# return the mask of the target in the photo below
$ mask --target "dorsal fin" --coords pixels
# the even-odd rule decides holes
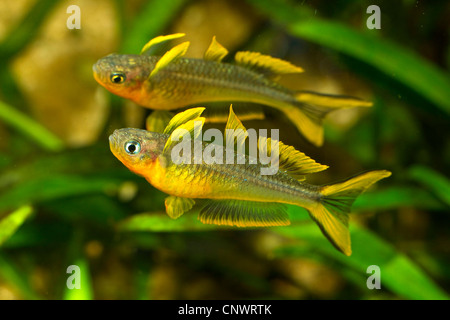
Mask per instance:
[[[175,60],[185,55],[186,52],[191,42],[187,41],[176,46],[167,52],[159,59],[151,73],[150,72],[149,78],[151,78],[161,70]]]
[[[146,43],[142,49],[140,54],[145,54],[149,53],[151,49],[153,49],[157,46],[165,42],[185,36],[185,34],[183,33],[178,33],[174,34],[162,36],[159,36],[152,39],[148,42]]]
[[[191,120],[199,117],[205,109],[206,108],[200,107],[196,107],[198,108],[192,108],[184,111],[177,114],[170,120],[168,124],[165,128],[163,132],[164,134],[168,134],[170,135],[176,128],[185,123]]]
[[[292,146],[286,145],[280,141],[273,140],[273,142],[278,144],[279,155],[278,158],[278,166],[279,170],[288,174],[298,180],[301,181],[305,179],[304,175],[325,170],[329,167],[328,166],[320,164],[296,149]],[[269,155],[271,150],[272,139],[260,136],[258,142],[258,148],[262,151],[260,153]]]
[[[228,50],[224,47],[217,41],[215,36],[214,36],[210,45],[206,51],[204,55],[204,60],[212,61],[221,62],[224,57],[228,54]]]
[[[237,150],[243,151],[245,142],[248,135],[246,129],[241,122],[237,117],[234,112],[230,104],[230,108],[228,120],[225,129],[226,146],[233,146],[237,143]],[[236,137],[236,143],[234,138],[234,137]]]
[[[205,117],[198,117],[205,108],[195,108],[193,109],[189,109],[181,113],[176,115],[169,123],[164,132],[170,135],[164,147],[163,152],[171,148],[174,143],[177,144],[180,140],[184,134],[188,133],[191,139],[194,140],[201,134],[203,125],[205,121]]]
[[[266,55],[261,54],[257,52],[243,51],[236,53],[235,58],[236,63],[240,65],[257,71],[265,75],[266,77],[273,78],[284,74],[299,73],[303,72],[303,69],[294,65],[289,62],[276,58]]]

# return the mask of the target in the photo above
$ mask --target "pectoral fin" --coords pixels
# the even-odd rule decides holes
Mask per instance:
[[[191,209],[195,203],[194,199],[189,198],[185,198],[173,196],[168,196],[165,200],[166,213],[168,214],[170,218],[175,219],[179,218],[180,216]]]
[[[229,226],[248,227],[279,226],[289,225],[290,223],[288,215],[286,211],[286,206],[280,203],[247,201],[241,200],[209,200],[199,214],[199,220],[206,224],[229,225]]]

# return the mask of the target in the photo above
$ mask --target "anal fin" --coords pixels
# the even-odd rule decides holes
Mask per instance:
[[[200,212],[198,217],[200,221],[206,224],[210,224],[225,225],[241,227],[255,227],[278,226],[290,225],[289,217],[284,204],[271,202],[262,202],[239,200],[229,199],[231,200],[208,200],[206,204]]]

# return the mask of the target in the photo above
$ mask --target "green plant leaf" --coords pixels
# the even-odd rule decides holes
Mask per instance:
[[[121,182],[121,180],[113,178],[96,177],[94,176],[85,177],[74,175],[61,175],[51,176],[44,178],[26,181],[5,192],[0,195],[0,210],[9,208],[26,203],[38,203],[43,201],[47,201],[75,195],[83,195],[95,193],[103,193],[116,190]]]
[[[354,212],[366,210],[384,210],[395,209],[401,207],[412,207],[431,210],[438,210],[443,209],[444,206],[438,201],[427,191],[416,187],[408,186],[393,186],[381,190],[373,191],[369,193],[366,193],[357,198],[352,208]]]
[[[417,181],[422,184],[434,194],[441,200],[448,205],[450,205],[450,180],[446,177],[439,173],[427,167],[418,165],[413,167],[408,171],[411,178]]]
[[[28,217],[32,214],[33,210],[31,206],[26,205],[21,207],[15,211],[7,215],[7,216],[0,220],[0,246],[13,235],[16,231],[25,221]]]
[[[174,17],[188,0],[175,0],[169,1],[151,0],[143,7],[138,16],[134,18],[131,27],[126,30],[121,48],[121,52],[130,54],[133,53],[138,54],[143,46],[151,39],[159,35],[167,27]]]
[[[0,101],[0,119],[28,137],[33,140],[46,150],[51,151],[59,151],[63,149],[64,145],[61,139],[60,139],[43,126],[11,106],[10,106],[5,103]]]
[[[36,2],[28,11],[27,13],[17,25],[18,26],[8,33],[8,34],[0,44],[0,61],[4,62],[4,60],[12,57],[20,51],[26,46],[31,43],[32,40],[39,30],[39,28],[48,16],[54,7],[60,1],[50,0],[42,0]]]
[[[42,299],[33,290],[29,281],[27,273],[23,272],[23,270],[19,270],[11,260],[4,254],[0,254],[0,279],[5,283],[7,283],[19,291],[20,294],[23,299],[34,300]]]
[[[140,231],[159,232],[190,231],[203,231],[219,229],[226,229],[227,227],[215,225],[202,224],[197,218],[197,213],[195,210],[187,213],[175,220],[170,219],[165,212],[142,213],[134,215],[131,217],[121,221],[117,225],[119,231]]]
[[[401,297],[411,299],[449,299],[449,296],[439,287],[411,260],[392,246],[371,232],[355,225],[350,226],[352,241],[352,255],[347,257],[338,252],[323,236],[318,227],[314,223],[298,225],[286,228],[278,228],[274,231],[282,235],[305,242],[312,248],[350,268],[354,269],[367,277],[367,268],[372,265],[376,265],[380,268],[381,276],[381,288],[387,288]]]

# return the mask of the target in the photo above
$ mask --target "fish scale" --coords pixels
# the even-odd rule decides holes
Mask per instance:
[[[272,199],[287,203],[298,204],[298,199],[303,199],[303,204],[318,197],[318,190],[310,185],[305,185],[282,172],[278,172],[274,175],[260,175],[261,168],[266,167],[268,169],[269,165],[249,164],[249,157],[245,154],[245,164],[237,164],[237,154],[229,149],[225,149],[222,164],[201,165],[193,164],[182,164],[176,165],[171,162],[171,149],[168,149],[163,156],[170,165],[166,168],[169,181],[173,177],[177,177],[184,183],[196,183],[200,185],[208,184],[211,188],[211,194],[205,195],[189,194],[189,190],[182,190],[182,192],[177,193],[187,197],[204,197],[220,199],[232,197],[238,199],[261,201]],[[234,157],[233,163],[229,164],[225,163],[227,151],[233,153]],[[176,188],[170,183],[172,193]],[[189,162],[194,163],[193,154]],[[205,143],[203,149],[209,144]]]

